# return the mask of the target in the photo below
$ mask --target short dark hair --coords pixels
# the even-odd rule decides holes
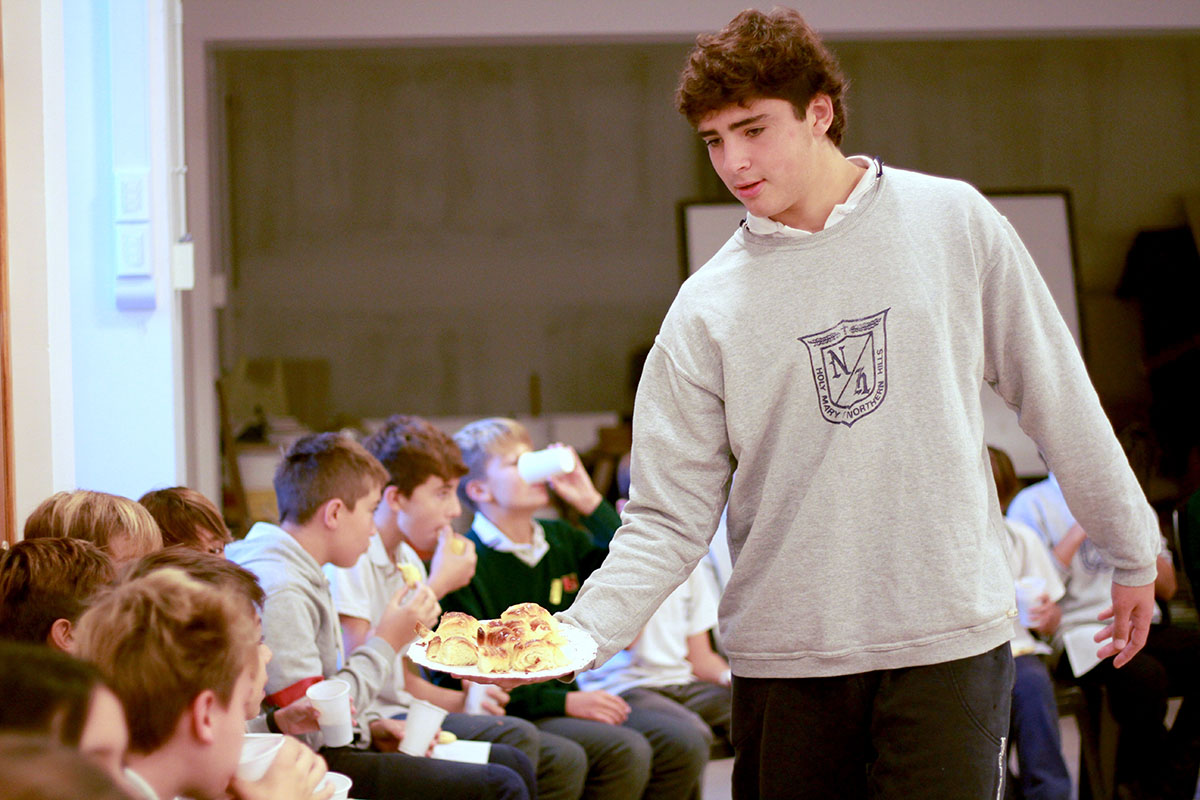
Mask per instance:
[[[184,545],[199,549],[203,547],[203,541],[197,529],[210,533],[218,542],[229,543],[232,537],[216,505],[201,493],[187,487],[177,486],[147,492],[138,501],[154,518],[161,530],[164,546]]]
[[[410,497],[413,491],[431,476],[437,476],[447,481],[460,478],[468,472],[458,446],[452,438],[429,422],[416,416],[394,415],[387,419],[383,426],[363,440],[364,447],[382,463],[390,477],[389,484],[395,486],[406,497]]]
[[[0,642],[0,694],[4,699],[0,704],[0,729],[13,730],[50,736],[67,746],[77,747],[87,719],[95,689],[107,686],[96,667],[50,647],[21,642]]]
[[[4,777],[5,797],[18,797],[24,800],[56,800],[67,797],[77,800],[129,800],[130,796],[117,785],[114,778],[101,768],[80,755],[77,749],[65,747],[43,737],[3,732],[0,736],[0,772]]]
[[[388,471],[363,446],[348,436],[337,433],[322,433],[305,436],[296,441],[284,455],[275,472],[274,485],[281,522],[290,521],[297,524],[307,523],[324,503],[335,498],[341,499],[350,510],[373,489],[385,487],[389,480]]]
[[[24,539],[0,554],[0,638],[41,644],[45,644],[55,621],[64,618],[74,624],[97,591],[115,580],[115,568],[109,556],[96,545],[88,541],[70,538]]]
[[[739,14],[718,32],[699,36],[682,73],[676,94],[676,107],[694,127],[707,115],[733,105],[746,105],[756,99],[781,99],[791,103],[798,118],[803,119],[814,95],[825,94],[831,98],[834,116],[826,135],[836,145],[840,145],[846,128],[845,92],[847,83],[835,57],[801,15],[793,9],[777,7],[768,13],[750,9]]]
[[[182,545],[175,545],[145,556],[133,565],[125,576],[125,580],[136,580],[162,568],[173,567],[181,570],[189,576],[201,582],[241,596],[256,610],[261,609],[265,599],[265,594],[254,573],[221,556],[201,551]]]

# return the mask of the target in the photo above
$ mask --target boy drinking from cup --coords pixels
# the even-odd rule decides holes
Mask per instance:
[[[411,591],[427,595],[424,604],[432,614],[421,621],[432,627],[440,610],[436,599],[467,584],[475,573],[476,554],[473,542],[452,532],[450,525],[462,512],[457,493],[460,478],[467,472],[456,442],[429,422],[414,416],[395,415],[363,442],[364,447],[382,463],[390,475],[374,518],[377,531],[366,552],[353,567],[327,569],[348,651],[365,642],[391,597],[405,588],[404,567],[412,571],[417,582]],[[582,748],[571,740],[549,734],[542,735],[530,721],[504,715],[508,695],[497,687],[481,686],[474,696],[482,695],[478,706],[467,701],[467,692],[435,686],[420,675],[407,659],[397,659],[392,682],[385,686],[368,712],[386,718],[404,718],[415,698],[433,703],[450,712],[440,726],[463,740],[480,740],[517,747],[536,766],[538,797],[542,800],[577,799],[582,791],[587,764]],[[428,575],[423,562],[432,559]]]

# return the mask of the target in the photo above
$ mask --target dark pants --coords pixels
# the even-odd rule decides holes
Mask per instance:
[[[991,800],[1000,796],[1004,779],[1007,736],[1014,669],[1008,643],[981,655],[939,664],[832,677],[789,679],[757,679],[733,677],[733,724],[735,756],[732,784],[734,798],[845,799]]]
[[[403,797],[418,797],[424,800],[528,800],[532,797],[527,785],[535,783],[532,765],[527,758],[516,749],[502,745],[492,745],[491,764],[481,765],[409,756],[400,752],[384,753],[350,747],[322,748],[320,752],[331,771],[346,774],[352,781],[351,796],[364,800],[392,800]],[[494,763],[501,760],[513,766]]]
[[[1117,782],[1138,785],[1142,790],[1168,798],[1193,798],[1200,761],[1200,638],[1200,632],[1168,625],[1152,626],[1145,647],[1120,669],[1114,668],[1111,659],[1106,659],[1077,680],[1082,686],[1103,685],[1107,688],[1111,709],[1119,727]],[[1183,702],[1169,732],[1164,723],[1169,697],[1182,696]]]
[[[1016,747],[1019,775],[1009,796],[1026,800],[1069,800],[1071,793],[1071,779],[1062,755],[1057,706],[1052,679],[1046,665],[1035,655],[1024,655],[1014,659],[1015,675],[1010,722],[1010,743]]]
[[[646,709],[632,708],[626,722],[620,726],[596,721],[566,717],[552,717],[536,721],[539,729],[577,741],[587,753],[589,770],[583,797],[587,800],[686,800],[699,797],[703,774],[708,758],[709,738],[688,720]]]
[[[517,717],[474,714],[449,713],[441,725],[442,729],[456,734],[460,739],[492,742],[515,747],[527,756],[536,767],[538,800],[578,800],[582,793],[587,771],[587,759],[583,748],[575,742],[538,729],[533,723]]]
[[[648,687],[637,687],[623,692],[621,696],[634,708],[642,708],[674,716],[692,725],[710,745],[710,752],[714,750],[723,756],[731,753],[732,742],[730,738],[731,688],[701,681],[686,684]]]

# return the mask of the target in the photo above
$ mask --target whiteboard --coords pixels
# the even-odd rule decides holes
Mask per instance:
[[[1039,190],[1034,191],[986,192],[987,197],[1015,228],[1037,265],[1079,349],[1084,350],[1079,310],[1069,197],[1065,190]],[[745,208],[739,203],[683,203],[680,214],[683,276],[691,274],[709,260],[738,228],[745,216]],[[1034,444],[1019,427],[1016,414],[985,384],[981,390],[986,442],[1009,452],[1019,477],[1043,476],[1047,472]]]

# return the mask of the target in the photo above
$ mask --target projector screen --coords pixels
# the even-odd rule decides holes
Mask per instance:
[[[1077,347],[1082,351],[1083,345],[1078,303],[1069,196],[1066,191],[1036,191],[986,192],[987,197],[1015,228],[1033,257],[1073,336]],[[684,278],[706,263],[737,229],[746,212],[741,203],[683,203],[680,207],[681,264]],[[1044,475],[1046,471],[1034,444],[1019,427],[1015,413],[987,386],[983,384],[981,391],[985,420],[985,436],[987,443],[1005,450],[1012,457],[1018,476],[1029,477]]]

